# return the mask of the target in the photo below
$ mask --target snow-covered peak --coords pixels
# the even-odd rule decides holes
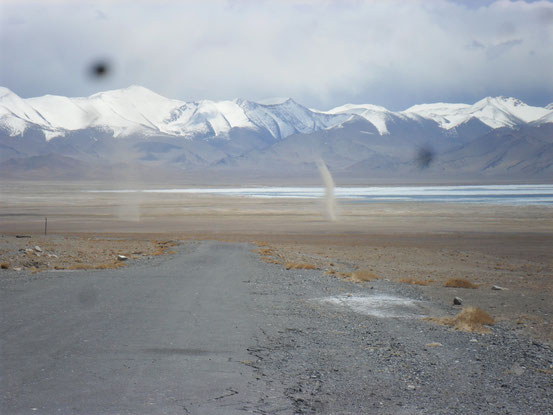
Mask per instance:
[[[461,111],[471,107],[467,104],[455,103],[439,103],[423,104],[418,104],[411,107],[405,110],[404,112],[410,112],[425,116],[426,115],[439,115],[443,116],[451,114],[452,112]]]
[[[411,119],[416,118],[408,114],[408,115],[392,112],[384,107],[370,104],[346,104],[331,109],[324,112],[328,114],[347,114],[359,116],[367,120],[374,125],[379,132],[380,135],[384,135],[389,134],[388,124],[393,120],[411,118]]]
[[[493,128],[506,127],[513,127],[522,123],[526,123],[534,121],[545,115],[548,111],[544,108],[529,106],[523,102],[515,98],[505,97],[487,97],[472,105],[441,103],[416,105],[405,110],[404,113],[415,113],[421,116],[432,119],[440,124],[441,128],[450,129],[456,127],[472,118],[476,118],[485,124]]]
[[[46,123],[46,121],[29,103],[7,88],[1,86],[0,91],[0,126],[6,129],[11,136],[21,134],[30,124],[39,123],[37,124]]]
[[[346,121],[348,117],[341,115],[332,115],[316,112],[308,109],[290,98],[283,102],[268,105],[246,100],[237,100],[238,104],[243,108],[248,119],[258,127],[267,129],[275,138],[283,138],[296,133],[308,133],[332,127]]]
[[[488,97],[481,100],[474,104],[471,109],[471,114],[475,116],[485,123],[495,128],[498,126],[512,126],[520,124],[520,120],[526,123],[534,121],[547,114],[548,110],[544,108],[530,106],[515,98],[501,97]]]
[[[387,112],[391,112],[384,107],[370,104],[346,104],[333,108],[324,112],[330,114],[345,113],[360,114],[368,110],[372,111]]]
[[[547,105],[546,104],[545,109],[549,110],[553,110],[553,103],[551,103]]]

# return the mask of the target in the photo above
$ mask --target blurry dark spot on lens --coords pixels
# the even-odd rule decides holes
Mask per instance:
[[[99,79],[107,76],[110,72],[110,66],[108,62],[104,61],[98,61],[93,63],[90,67],[90,75],[94,78],[95,78]]]
[[[429,147],[423,147],[418,149],[415,161],[416,164],[419,169],[424,169],[429,167],[433,161],[435,157],[435,154],[433,150]]]

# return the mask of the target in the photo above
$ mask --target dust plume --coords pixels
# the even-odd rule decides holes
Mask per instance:
[[[335,185],[332,177],[326,165],[322,159],[317,160],[317,166],[318,168],[325,186],[325,201],[327,212],[328,217],[330,221],[336,221],[336,205],[334,193],[334,189]]]

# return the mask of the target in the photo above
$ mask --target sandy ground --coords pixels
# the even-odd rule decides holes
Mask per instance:
[[[92,193],[81,190],[99,189],[110,185],[94,183],[3,183],[1,187],[0,216],[0,262],[7,267],[33,271],[57,268],[71,269],[120,266],[117,254],[132,258],[170,253],[173,242],[198,238],[257,243],[260,258],[287,266],[307,266],[340,278],[351,278],[356,271],[401,284],[417,284],[426,296],[451,303],[454,297],[461,297],[464,305],[475,305],[487,310],[494,318],[509,322],[523,333],[553,343],[553,305],[550,300],[553,293],[553,206],[502,206],[423,203],[358,203],[346,200],[339,203],[335,223],[327,219],[323,202],[318,200],[252,199],[200,195],[166,194]],[[451,278],[467,280],[478,286],[473,289],[444,287]],[[48,217],[48,235],[44,235],[44,221]],[[134,186],[118,184],[125,189]],[[505,289],[493,290],[494,285]]]

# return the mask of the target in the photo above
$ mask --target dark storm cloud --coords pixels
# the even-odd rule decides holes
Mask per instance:
[[[217,0],[193,1],[88,1],[56,0],[46,1],[4,0],[0,20],[0,84],[25,97],[49,93],[76,96],[87,95],[102,90],[140,84],[169,97],[184,99],[231,99],[237,97],[256,99],[272,96],[290,96],[309,106],[326,108],[346,102],[367,102],[402,109],[415,103],[437,101],[474,101],[486,95],[513,95],[537,106],[553,101],[553,24],[553,3],[549,1],[525,2],[521,1],[469,2],[438,0],[431,2],[419,0],[406,1],[286,0],[237,1]],[[100,78],[91,80],[89,69],[99,60],[110,62],[110,71]]]

